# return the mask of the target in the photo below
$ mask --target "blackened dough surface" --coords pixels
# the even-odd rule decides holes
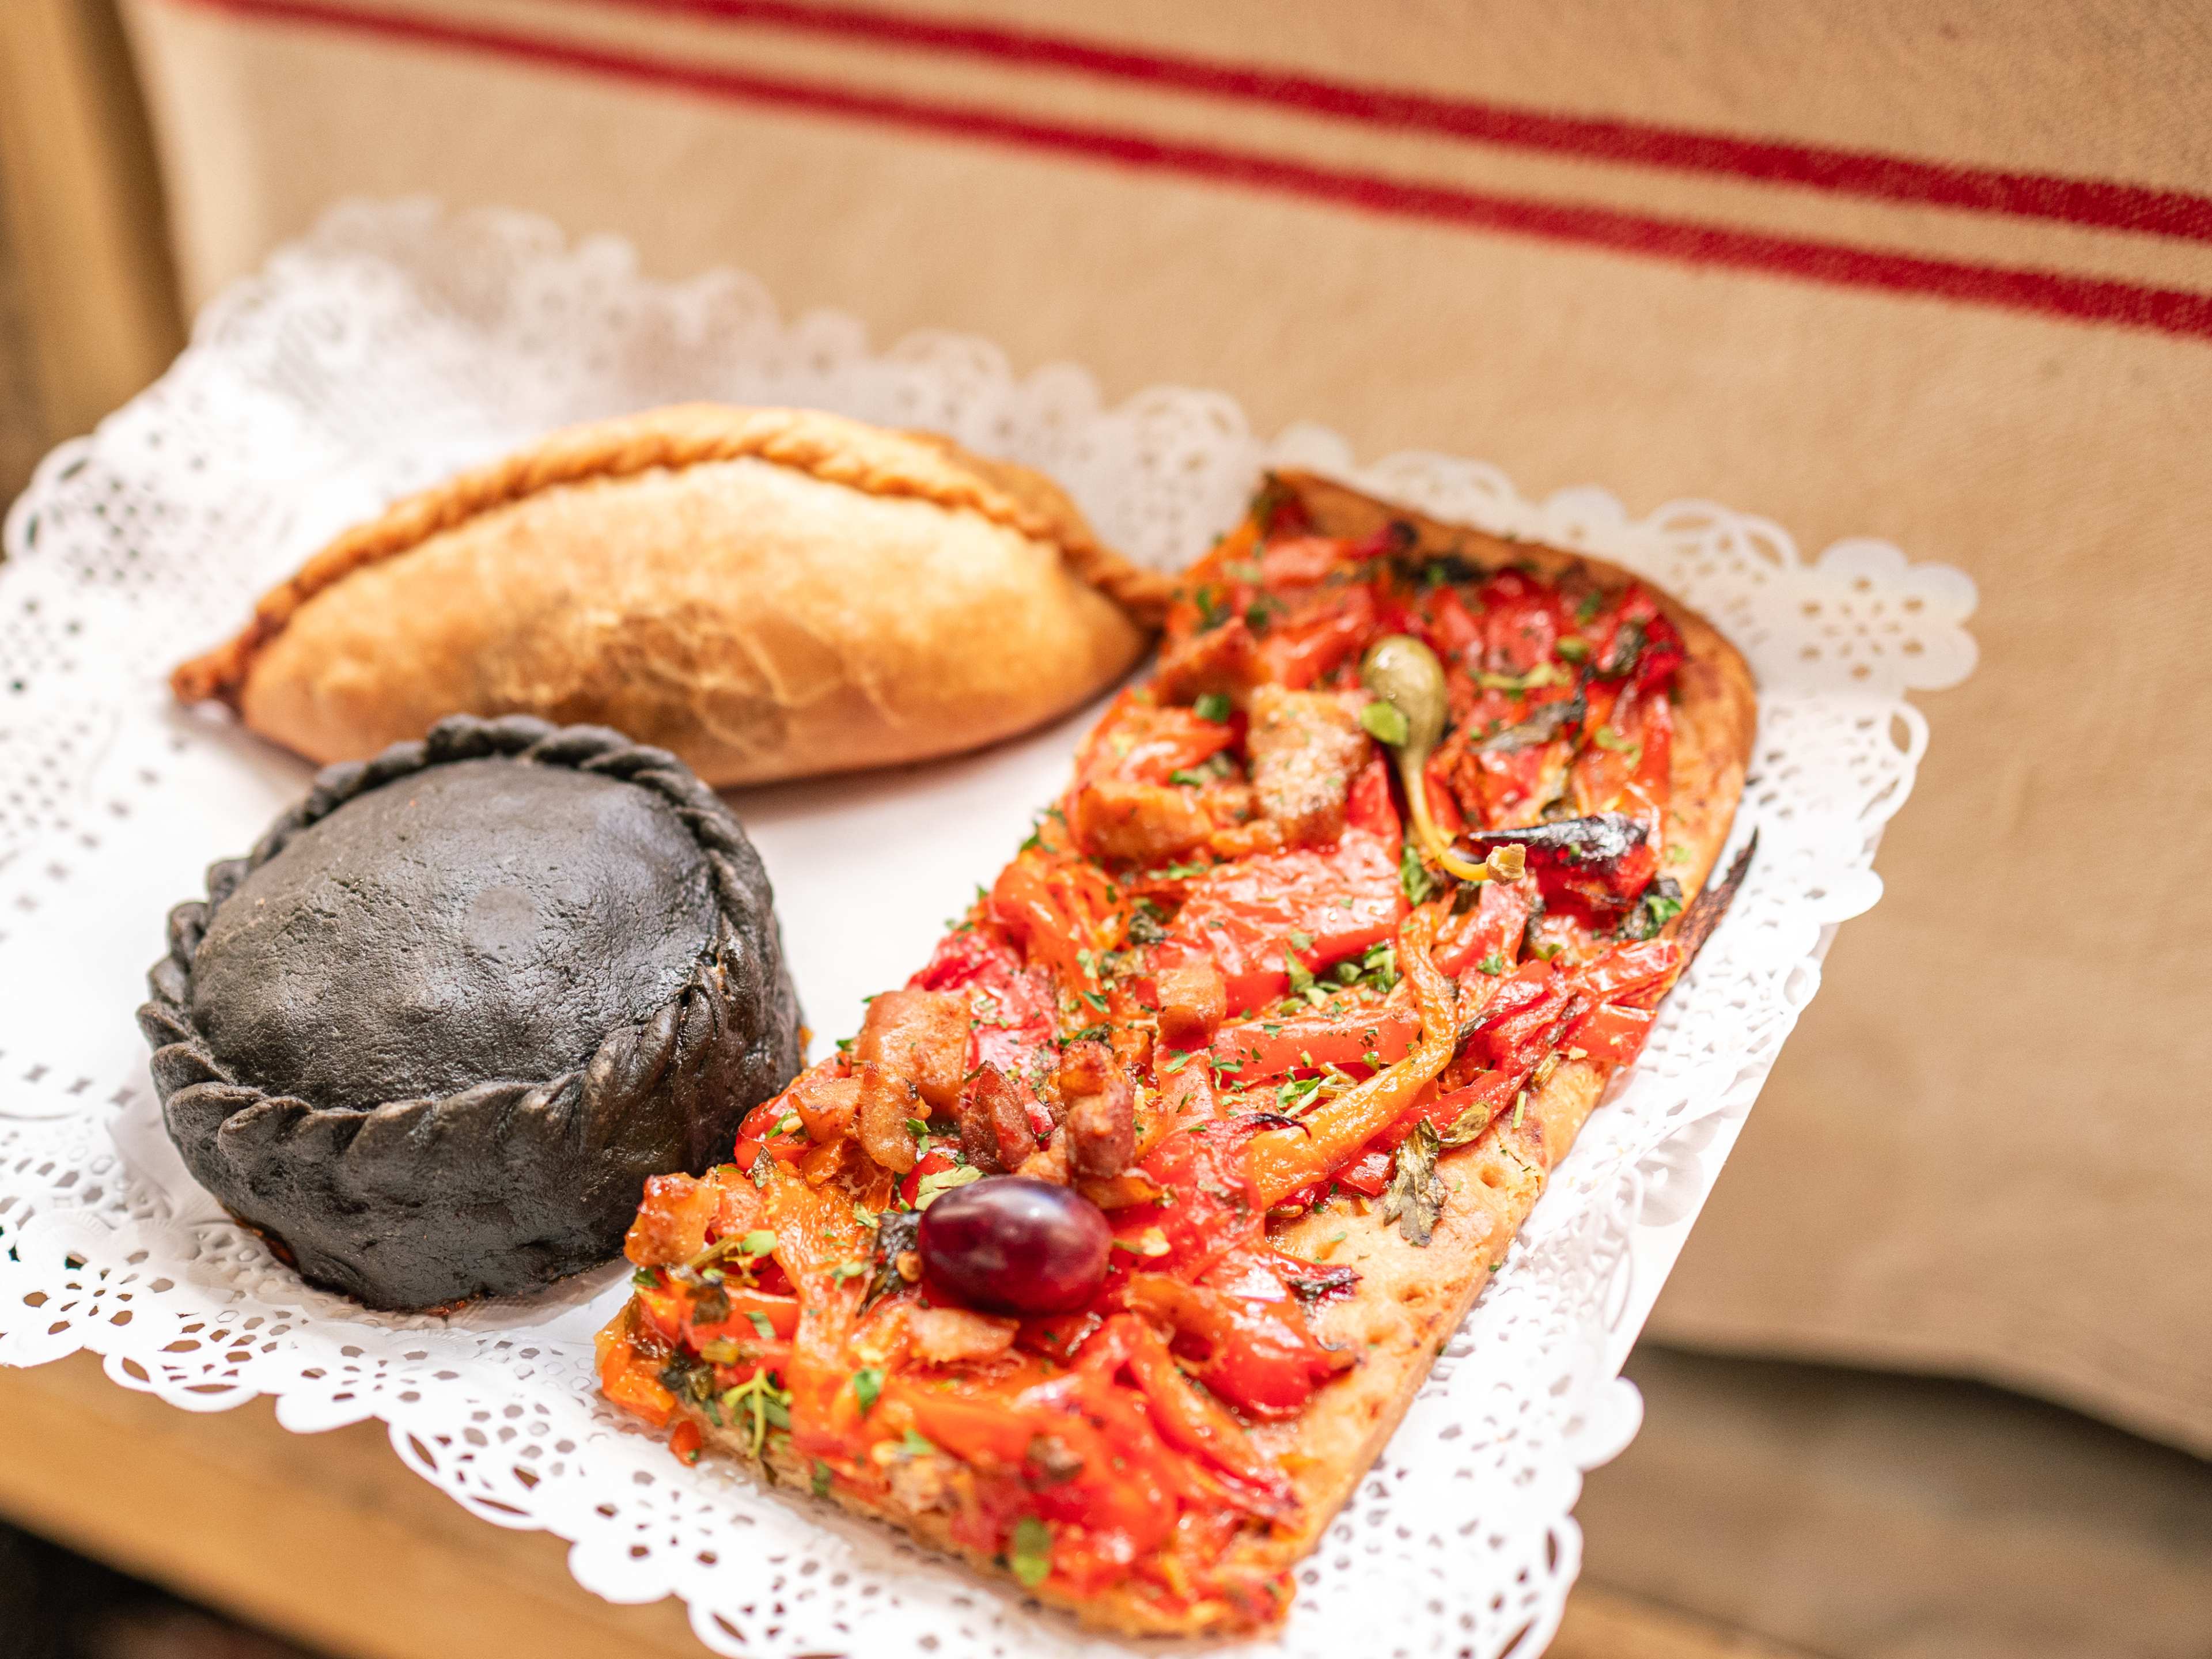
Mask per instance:
[[[740,1120],[791,1080],[800,1061],[799,1012],[762,863],[729,809],[675,757],[605,728],[455,717],[366,763],[329,767],[247,856],[211,867],[207,896],[170,913],[168,954],[149,974],[152,997],[138,1012],[167,1129],[195,1177],[308,1279],[381,1309],[432,1310],[478,1296],[526,1292],[614,1256],[650,1176],[726,1160]]]
[[[490,1079],[541,1079],[585,1064],[611,1029],[644,1020],[679,990],[715,937],[716,901],[705,854],[668,802],[630,784],[569,769],[483,758],[434,769],[359,796],[307,828],[247,878],[212,918],[194,963],[192,1015],[220,1064],[262,1087],[325,1109],[369,1109],[384,1102],[453,1092]]]

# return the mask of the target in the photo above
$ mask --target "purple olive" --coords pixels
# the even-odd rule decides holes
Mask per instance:
[[[1082,1307],[1097,1292],[1106,1276],[1112,1235],[1106,1217],[1092,1202],[1065,1187],[1019,1176],[982,1178],[935,1198],[921,1218],[918,1247],[927,1279],[974,1306],[1005,1313],[1041,1314],[1070,1311]]]

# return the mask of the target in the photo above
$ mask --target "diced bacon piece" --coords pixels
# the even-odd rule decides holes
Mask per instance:
[[[1238,617],[1207,631],[1170,640],[1164,644],[1153,684],[1158,696],[1170,702],[1189,702],[1210,693],[1224,695],[1241,705],[1246,691],[1261,672],[1252,630]]]
[[[1293,691],[1263,684],[1251,692],[1248,750],[1256,805],[1261,814],[1279,826],[1287,845],[1307,846],[1333,842],[1344,832],[1350,784],[1371,754],[1372,741],[1361,726],[1351,697],[1328,692]]]
[[[1199,790],[1108,777],[1074,791],[1068,809],[1069,829],[1083,847],[1101,858],[1146,864],[1170,860],[1204,844],[1214,824]]]
[[[681,1173],[653,1176],[645,1182],[642,1202],[625,1239],[624,1255],[641,1267],[683,1262],[705,1249],[707,1231],[720,1207],[720,1194],[715,1184]]]
[[[1003,1352],[1011,1347],[1020,1322],[1016,1319],[990,1316],[963,1309],[945,1307],[915,1310],[908,1315],[907,1328],[913,1353],[927,1364],[942,1364],[981,1358]]]
[[[879,994],[871,1004],[853,1050],[854,1060],[878,1066],[891,1075],[909,1080],[932,1108],[949,1109],[956,1103],[969,1068],[974,1020],[966,998],[951,994],[908,989]]]
[[[1063,1052],[1059,1076],[1068,1164],[1072,1174],[1079,1179],[1102,1180],[1116,1175],[1127,1167],[1134,1154],[1134,1085],[1108,1045],[1093,1038],[1070,1043]]]
[[[1172,1048],[1198,1049],[1209,1044],[1226,1012],[1226,986],[1219,968],[1210,960],[1199,958],[1162,969],[1157,975],[1160,1041]]]
[[[1027,1090],[994,1066],[987,1064],[980,1066],[964,1086],[956,1108],[963,1152],[969,1164],[988,1174],[1001,1174],[1018,1168],[1037,1150],[1029,1111],[1030,1097]]]
[[[977,1063],[995,1066],[1013,1078],[1035,1079],[1036,1060],[1051,1042],[1054,1028],[1054,994],[1048,974],[1024,964],[1019,949],[994,927],[978,924],[954,932],[939,943],[930,963],[909,982],[912,988],[965,992],[976,1015],[975,1035]]]
[[[872,1063],[860,1062],[854,1066],[854,1075],[861,1084],[856,1111],[857,1139],[870,1158],[883,1168],[902,1176],[913,1169],[920,1155],[919,1145],[908,1121],[921,1109],[912,1084]]]
[[[852,1076],[839,1077],[822,1071],[810,1071],[796,1081],[787,1092],[787,1101],[798,1114],[811,1139],[822,1144],[839,1139],[849,1131],[860,1104],[861,1081]]]

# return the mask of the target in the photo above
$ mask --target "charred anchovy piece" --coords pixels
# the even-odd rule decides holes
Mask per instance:
[[[1616,678],[1626,676],[1633,667],[1644,643],[1645,629],[1641,621],[1630,621],[1620,627],[1605,659],[1596,665],[1595,672],[1599,678]]]
[[[1511,752],[1554,740],[1568,727],[1580,726],[1587,716],[1587,699],[1579,689],[1571,697],[1541,704],[1525,719],[1485,738],[1474,745],[1477,752]]]
[[[1530,854],[1586,866],[1612,863],[1639,848],[1648,839],[1648,828],[1639,820],[1622,813],[1602,813],[1519,828],[1469,833],[1462,838],[1469,845],[1486,851],[1493,847],[1518,845]]]

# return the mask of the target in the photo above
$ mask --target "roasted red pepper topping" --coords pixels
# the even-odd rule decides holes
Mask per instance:
[[[854,1497],[948,1515],[954,1537],[1078,1595],[1133,1578],[1170,1606],[1214,1599],[1264,1620],[1289,1592],[1283,1577],[1235,1566],[1241,1534],[1297,1520],[1296,1488],[1252,1429],[1301,1414],[1358,1356],[1325,1340],[1328,1306],[1355,1275],[1271,1247],[1269,1211],[1384,1192],[1417,1125],[1462,1143],[1516,1105],[1568,1056],[1607,1068],[1634,1058],[1686,953],[1657,932],[1680,903],[1666,880],[1673,684],[1683,642],[1648,592],[1418,557],[1397,526],[1357,542],[1316,537],[1289,496],[1272,496],[1189,574],[1173,607],[1154,682],[1121,696],[1081,750],[1069,791],[906,989],[882,1000],[856,1042],[745,1117],[727,1167],[649,1182],[629,1243],[637,1292],[599,1346],[602,1388],[620,1406],[676,1430],[678,1455],[696,1455],[702,1431]],[[958,1305],[922,1270],[913,1211],[966,1182],[1011,1174],[1063,1183],[1104,1212],[1115,1243],[1103,1289],[1076,1311],[1031,1316]],[[1528,878],[1454,891],[1407,843],[1401,787],[1373,731],[1358,663],[1376,639],[1395,632],[1425,641],[1443,667],[1449,723],[1421,777],[1430,817],[1472,857],[1505,840],[1525,849]]]

